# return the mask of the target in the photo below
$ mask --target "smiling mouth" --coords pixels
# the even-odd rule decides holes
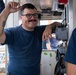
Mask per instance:
[[[36,22],[38,20],[30,20],[27,22]]]

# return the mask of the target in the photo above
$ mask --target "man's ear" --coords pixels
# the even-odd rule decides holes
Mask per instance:
[[[20,14],[20,19],[21,21],[22,17]]]
[[[20,17],[19,24],[22,24],[22,16],[20,14],[19,19]]]

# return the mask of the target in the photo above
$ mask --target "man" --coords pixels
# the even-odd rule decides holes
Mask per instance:
[[[45,27],[46,26],[36,26],[38,22],[38,14],[37,10],[35,6],[29,3],[25,4],[22,6],[18,5],[20,4],[16,2],[9,2],[5,9],[3,11],[0,16],[0,43],[3,44],[7,44],[8,46],[9,57],[8,70],[8,75],[40,75],[40,61],[41,57],[42,45],[41,46],[42,42],[42,39],[45,40],[51,37],[51,31],[52,31],[51,29],[56,26],[60,25],[60,23],[56,22],[49,25]],[[19,9],[20,11],[20,16],[21,14],[20,18],[22,21],[22,25],[18,26],[14,28],[5,29],[4,31],[4,28],[5,24],[8,17],[10,13],[13,13],[18,11]],[[12,24],[9,21],[10,25]]]
[[[73,32],[69,41],[68,48],[68,49],[65,56],[66,66],[66,71],[67,75],[76,75],[76,27],[73,31]]]

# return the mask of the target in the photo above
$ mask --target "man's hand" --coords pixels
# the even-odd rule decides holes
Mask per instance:
[[[45,30],[44,31],[42,36],[42,40],[47,40],[52,37],[51,33],[52,35],[52,29],[56,27],[61,25],[61,23],[57,22],[55,22],[51,24],[46,26]]]
[[[11,13],[18,12],[16,11],[20,10],[21,7],[19,3],[17,2],[9,2],[5,9],[6,9],[7,12]]]
[[[49,24],[48,27],[47,25],[44,31],[42,36],[42,40],[47,40],[52,37],[51,32],[52,32],[52,28]]]

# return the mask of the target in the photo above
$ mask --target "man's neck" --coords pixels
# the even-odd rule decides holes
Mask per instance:
[[[23,25],[22,24],[22,28],[28,31],[34,31],[34,28],[30,28],[26,27]]]

